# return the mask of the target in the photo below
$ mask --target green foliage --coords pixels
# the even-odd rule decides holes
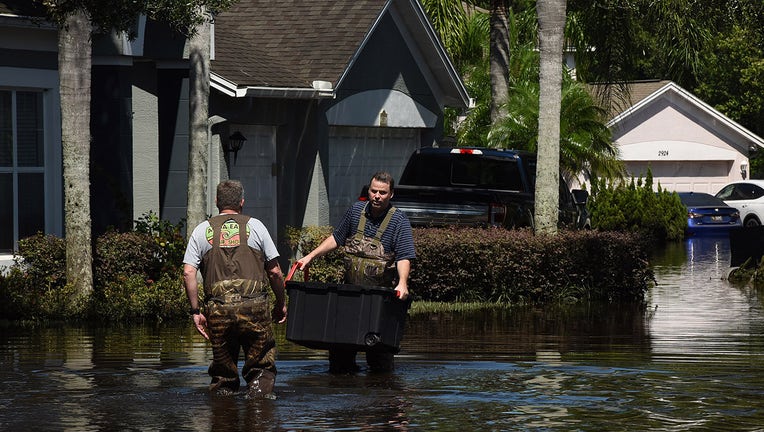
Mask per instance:
[[[309,226],[304,228],[287,227],[285,238],[286,243],[292,250],[295,258],[299,255],[305,255],[314,249],[325,239],[332,234],[333,230],[331,226]],[[341,283],[344,279],[344,264],[343,259],[344,253],[341,247],[323,256],[312,261],[309,267],[309,277],[311,281]],[[296,272],[294,276],[294,280],[298,281],[303,279],[304,272]]]
[[[157,280],[146,279],[144,275],[138,274],[121,273],[113,280],[107,281],[100,287],[95,304],[95,312],[98,317],[110,321],[122,321],[127,319],[146,318],[161,320],[185,316],[186,297],[182,286],[182,278],[180,274],[165,273]]]
[[[617,185],[609,184],[601,186],[595,181],[593,185],[589,206],[593,228],[612,231],[626,231],[638,233],[658,241],[670,241],[683,239],[687,223],[687,211],[676,193],[663,190],[659,184],[657,193],[653,189],[652,175],[649,169],[644,183],[640,177],[636,182],[633,177],[628,185],[620,181]]]
[[[699,97],[730,118],[742,124],[760,136],[764,134],[764,43],[760,27],[750,28],[734,26],[729,33],[717,35],[714,41],[714,49],[704,53],[705,63],[702,71],[699,75],[699,85],[694,91]]]
[[[160,272],[171,272],[179,269],[185,252],[185,240],[181,233],[185,223],[182,221],[175,224],[165,220],[161,220],[152,210],[135,221],[135,231],[139,233],[144,233],[150,235],[159,247],[159,253],[155,258],[161,266]]]
[[[136,222],[136,231],[124,233],[108,232],[97,239],[94,263],[94,287],[92,297],[74,305],[70,300],[75,294],[74,287],[65,280],[66,261],[64,239],[39,234],[21,240],[14,264],[0,279],[0,310],[7,319],[48,319],[92,318],[110,321],[139,318],[167,318],[185,315],[185,296],[180,268],[183,252],[180,231],[181,224],[173,225],[149,213]]]
[[[416,298],[429,301],[490,302],[541,304],[578,301],[641,301],[654,277],[646,259],[646,249],[637,235],[609,232],[585,231],[562,231],[556,236],[534,236],[530,230],[432,228],[416,228],[414,234],[417,252],[409,286]]]
[[[159,261],[162,251],[160,247],[149,234],[134,232],[121,233],[112,231],[104,234],[97,239],[94,263],[96,289],[118,280],[120,276],[131,275],[138,275],[145,280],[155,279],[159,276],[161,265]]]
[[[14,258],[15,264],[8,269],[6,274],[0,277],[0,311],[5,319],[37,319],[47,315],[57,316],[66,315],[58,300],[58,294],[64,289],[66,261],[64,240],[53,236],[39,233],[33,236],[20,240],[18,245],[19,250]]]

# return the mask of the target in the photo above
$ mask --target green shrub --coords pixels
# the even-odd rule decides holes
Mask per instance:
[[[86,304],[72,304],[72,286],[66,284],[65,272],[66,264],[64,240],[53,236],[40,234],[20,240],[14,264],[0,279],[0,310],[7,319],[29,319],[90,318],[91,311],[96,319],[115,320],[140,317],[169,317],[185,315],[185,299],[180,269],[184,248],[180,230],[183,224],[171,225],[150,213],[136,222],[136,231],[124,233],[111,231],[97,238],[94,256],[94,281],[93,294]]]
[[[309,226],[304,228],[287,227],[285,234],[285,242],[293,252],[293,262],[297,260],[298,255],[303,256],[310,252],[332,233],[333,229],[331,226]],[[312,261],[309,267],[309,276],[310,280],[328,283],[341,283],[344,279],[344,266],[343,259],[344,253],[341,247],[319,258]],[[294,281],[302,281],[304,272],[296,272],[294,276]]]
[[[6,274],[0,277],[0,309],[4,318],[13,319],[39,319],[47,316],[60,317],[67,314],[61,305],[59,293],[65,286],[65,275],[66,261],[64,240],[55,236],[40,233],[20,240],[18,244],[18,251],[14,257],[15,264],[8,269]]]
[[[589,203],[589,207],[593,227],[602,230],[635,232],[658,241],[682,240],[687,224],[687,213],[677,194],[664,190],[658,184],[658,192],[653,191],[652,173],[649,169],[644,183],[641,178],[635,182],[633,178],[628,185],[623,184],[599,186],[596,181],[593,182],[592,193]]]
[[[464,302],[538,303],[587,300],[600,301],[641,301],[654,277],[646,259],[646,244],[638,234],[592,231],[562,231],[556,236],[534,236],[530,230],[509,230],[498,228],[414,228],[414,236],[417,258],[413,263],[409,286],[415,299],[425,301]],[[310,280],[323,282],[341,282],[343,267],[342,252],[338,250],[311,263]],[[331,232],[331,227],[307,227],[292,237],[292,241],[300,241],[297,252],[310,251]]]
[[[156,264],[160,272],[172,272],[180,268],[185,251],[186,244],[182,232],[184,225],[184,221],[174,224],[166,220],[162,220],[150,210],[149,213],[144,215],[135,221],[135,232],[147,234],[151,236],[159,247],[158,254],[155,256]]]
[[[146,278],[140,274],[119,274],[116,279],[106,282],[99,291],[98,299],[95,303],[95,313],[99,318],[109,321],[122,321],[127,319],[146,318],[159,320],[185,316],[186,304],[185,294],[182,288],[182,277],[178,274],[165,273],[158,281],[144,279]]]
[[[156,243],[151,235],[137,232],[122,233],[118,232],[108,232],[97,238],[94,262],[95,290],[117,280],[120,275],[140,275],[144,280],[155,279],[159,276],[161,265],[159,258],[162,254],[161,247]]]
[[[637,235],[594,231],[563,231],[555,236],[534,236],[530,230],[427,228],[415,228],[414,232],[417,254],[410,280],[410,289],[417,299],[435,301],[537,303],[586,300],[607,301],[641,301],[653,278],[643,243]]]

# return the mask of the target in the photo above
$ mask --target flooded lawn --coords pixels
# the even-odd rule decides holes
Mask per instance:
[[[395,373],[386,376],[363,373],[352,376],[330,376],[325,352],[308,350],[285,341],[281,326],[276,400],[247,400],[241,395],[226,397],[208,395],[206,368],[211,357],[210,349],[188,324],[107,328],[58,327],[50,328],[0,327],[0,431],[54,430],[87,431],[127,430],[175,431],[250,430],[254,431],[393,430],[709,430],[763,430],[764,418],[764,294],[732,286],[724,280],[730,263],[727,239],[693,239],[655,254],[654,263],[658,285],[650,292],[648,308],[602,307],[507,310],[410,316]]]

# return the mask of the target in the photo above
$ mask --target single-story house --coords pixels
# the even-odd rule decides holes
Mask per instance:
[[[732,181],[744,179],[749,175],[749,153],[764,147],[764,140],[722,114],[674,82],[654,80],[630,83],[626,107],[609,121],[608,125],[613,133],[613,138],[629,175],[636,178],[645,176],[649,167],[653,175],[655,188],[660,183],[662,188],[671,191],[693,191],[714,194],[725,184]]]
[[[217,16],[211,30],[211,87],[209,115],[208,214],[214,214],[214,187],[221,178],[241,178],[247,190],[245,212],[263,220],[287,257],[288,251],[279,241],[286,226],[325,225],[335,223],[374,171],[385,169],[398,177],[410,152],[440,141],[445,106],[465,109],[471,104],[468,94],[417,0],[341,0],[330,2],[295,0],[287,4],[260,0],[240,0],[229,10]],[[135,40],[120,34],[95,36],[93,42],[91,129],[91,201],[94,236],[110,227],[129,229],[133,221],[152,210],[173,223],[186,217],[189,120],[187,40],[166,27],[142,18],[137,24]],[[0,198],[5,204],[0,209],[0,261],[7,262],[19,239],[39,231],[63,236],[63,198],[60,119],[57,61],[57,29],[39,19],[41,11],[27,0],[0,0],[0,140]],[[237,152],[228,151],[232,142],[245,142]]]

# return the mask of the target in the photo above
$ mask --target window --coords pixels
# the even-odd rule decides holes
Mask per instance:
[[[45,174],[43,104],[42,91],[0,90],[0,200],[3,204],[0,209],[0,252],[12,252],[18,240],[45,230]]]

